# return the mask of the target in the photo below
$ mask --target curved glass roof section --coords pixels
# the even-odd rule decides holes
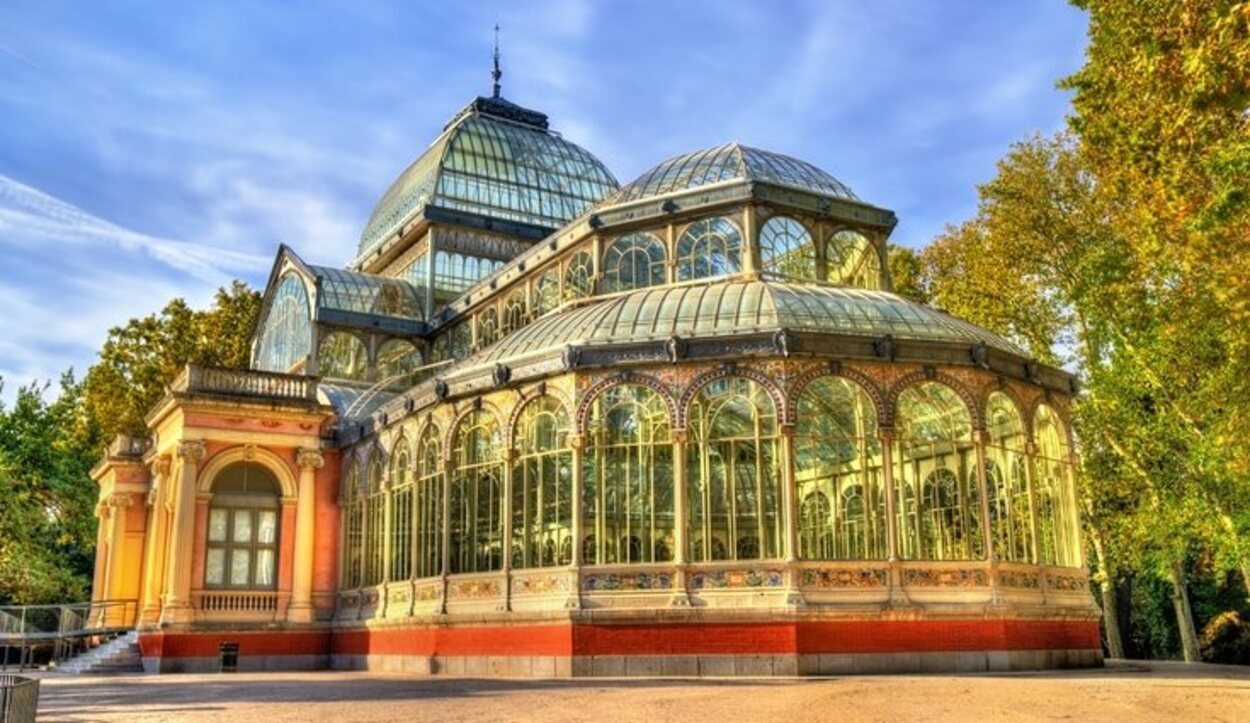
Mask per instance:
[[[359,242],[359,255],[366,254],[426,206],[437,206],[488,217],[555,229],[561,227],[619,188],[619,184],[602,162],[581,147],[546,129],[546,117],[500,99],[479,98],[458,114],[429,149],[402,173],[377,203]]]
[[[606,200],[601,206],[620,204],[732,180],[760,181],[848,200],[859,200],[849,187],[816,166],[796,158],[735,143],[731,143],[685,154],[666,160],[643,174]]]
[[[760,281],[726,281],[714,284],[651,288],[544,318],[485,349],[476,362],[486,363],[571,344],[654,341],[676,336],[688,339],[785,330],[874,337],[890,334],[899,339],[939,341],[968,344],[982,343],[1022,357],[1025,353],[1009,341],[975,325],[888,292],[851,288],[797,285]]]
[[[424,320],[422,290],[402,279],[307,264],[308,271],[317,278],[317,289],[316,300],[318,308],[372,315],[386,316],[414,320]]]

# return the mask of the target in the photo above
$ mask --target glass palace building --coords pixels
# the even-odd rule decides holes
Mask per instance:
[[[1074,382],[990,331],[892,294],[885,245],[897,218],[809,162],[735,143],[672,157],[623,186],[595,156],[550,130],[546,116],[495,96],[472,100],[381,196],[345,269],[314,265],[282,246],[269,276],[249,370],[188,367],[148,416],[149,437],[119,439],[93,473],[101,489],[96,599],[136,599],[144,663],[153,671],[215,670],[221,643],[238,643],[240,669],[358,668],[469,675],[577,676],[814,674],[933,670],[1000,670],[1101,664],[1098,623],[1080,543],[1068,409]]]

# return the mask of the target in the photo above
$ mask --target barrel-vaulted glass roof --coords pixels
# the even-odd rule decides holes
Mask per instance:
[[[401,279],[308,264],[307,269],[316,277],[318,290],[316,296],[318,308],[372,315],[392,317],[413,320],[423,320],[423,293],[421,289]]]
[[[827,173],[811,164],[789,156],[734,143],[730,143],[676,156],[659,164],[619,190],[600,205],[606,206],[670,194],[675,192],[731,180],[761,181],[848,200],[859,200],[850,188]]]
[[[358,253],[363,256],[426,206],[437,206],[504,220],[530,224],[554,230],[577,217],[620,186],[612,174],[592,153],[546,129],[545,116],[496,98],[479,98],[458,114],[429,149],[400,175],[378,202],[362,234]]]
[[[729,280],[710,284],[651,288],[546,317],[507,337],[486,350],[480,361],[485,363],[572,344],[646,341],[663,340],[673,336],[692,339],[785,329],[847,335],[877,337],[889,334],[898,339],[943,341],[973,345],[980,343],[1022,356],[1023,352],[1010,342],[975,325],[888,292],[841,287],[794,285],[774,282]]]

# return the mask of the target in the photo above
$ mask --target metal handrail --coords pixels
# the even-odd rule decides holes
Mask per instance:
[[[53,665],[69,657],[80,649],[90,647],[96,640],[117,635],[132,629],[137,621],[138,601],[134,599],[118,599],[59,605],[0,606],[0,669],[7,669],[12,650],[16,648],[18,652],[17,666],[19,670],[33,666],[37,649],[48,648],[50,653],[48,662]]]

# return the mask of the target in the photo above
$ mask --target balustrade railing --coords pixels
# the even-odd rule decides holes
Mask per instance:
[[[267,616],[276,614],[278,607],[278,593],[267,591],[201,591],[194,594],[196,608],[202,613],[217,614],[215,613]]]
[[[311,401],[316,400],[316,386],[314,377],[253,370],[230,369],[190,364],[186,366],[170,387],[173,392],[192,392]]]

